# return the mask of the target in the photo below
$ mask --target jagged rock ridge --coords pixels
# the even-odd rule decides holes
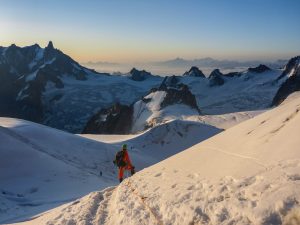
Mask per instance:
[[[38,122],[42,121],[44,114],[42,96],[47,83],[51,82],[59,89],[64,88],[64,84],[62,80],[63,75],[78,80],[86,80],[90,73],[97,74],[95,71],[82,67],[70,57],[59,50],[54,48],[53,43],[50,41],[46,48],[42,48],[37,44],[22,48],[15,45],[14,44],[6,48],[1,48],[0,61],[0,79],[1,83],[0,102],[7,104],[9,109],[0,108],[0,114],[14,116]]]
[[[264,65],[260,64],[259,66],[253,68],[249,68],[248,71],[251,72],[257,73],[261,73],[272,70],[268,67]]]
[[[293,58],[289,61],[280,77],[277,80],[277,82],[286,77],[286,81],[281,85],[276,94],[272,102],[272,106],[276,106],[280,104],[282,102],[292,93],[296,91],[300,91],[300,56],[298,56]]]
[[[135,68],[133,68],[129,73],[130,80],[131,79],[135,81],[143,81],[147,79],[152,76],[153,76],[152,74],[144,70],[138,70]]]

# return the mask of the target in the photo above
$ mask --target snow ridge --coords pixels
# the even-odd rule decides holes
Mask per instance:
[[[299,133],[300,115],[299,111],[300,99],[300,93],[295,93],[279,106],[256,117],[231,128],[184,151],[139,172],[132,177],[126,179],[111,192],[111,188],[107,193],[108,199],[103,202],[103,207],[96,218],[106,218],[101,220],[101,224],[108,225],[116,224],[125,225],[162,224],[166,225],[197,224],[240,224],[244,225],[253,224],[289,224],[300,219],[300,170]],[[43,224],[50,221],[54,224],[69,223],[70,213],[75,214],[88,209],[83,201],[76,206],[65,205],[27,224]],[[84,214],[75,218],[75,223],[89,224],[89,220],[84,220]],[[95,220],[90,224],[99,224],[99,220]],[[84,197],[84,199],[91,198],[93,194]],[[88,210],[87,214],[95,211]],[[60,219],[56,220],[58,214]],[[100,213],[104,212],[105,216]]]

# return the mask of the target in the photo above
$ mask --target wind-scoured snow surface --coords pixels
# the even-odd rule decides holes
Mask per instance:
[[[170,158],[139,172],[132,177],[125,179],[121,185],[92,193],[82,198],[53,210],[24,224],[139,224],[237,224],[299,224],[300,180],[300,153],[299,149],[300,141],[299,137],[300,117],[300,93],[295,93],[278,107],[227,130]]]
[[[154,164],[220,132],[220,129],[197,122],[174,121],[157,127],[139,135],[132,136],[125,140],[120,140],[113,143],[106,143],[89,139],[37,124],[21,120],[8,118],[0,118],[0,203],[0,224],[26,220],[42,212],[78,198],[91,192],[118,184],[117,169],[112,163],[115,154],[121,147],[122,143],[127,143],[129,147],[129,154],[138,171]]]

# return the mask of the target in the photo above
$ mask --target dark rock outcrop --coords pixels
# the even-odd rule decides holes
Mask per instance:
[[[292,76],[284,82],[278,90],[272,102],[272,106],[277,106],[281,104],[288,96],[294,92],[299,91],[300,91],[300,78],[296,76]]]
[[[90,119],[82,132],[82,133],[99,134],[127,134],[130,132],[132,125],[133,110],[133,106],[127,106],[118,103],[107,109],[103,109],[101,110]]]
[[[240,72],[230,72],[228,73],[223,75],[226,77],[239,77],[243,74]]]
[[[249,68],[248,71],[251,72],[257,73],[261,73],[272,70],[268,67],[264,65],[260,64],[259,66],[253,68]]]
[[[300,71],[299,67],[300,61],[300,56],[296,56],[298,57],[295,57],[289,60],[287,64],[284,68],[284,70],[281,75],[276,79],[279,80],[287,76],[287,75],[292,76],[300,76]]]
[[[211,87],[214,86],[220,86],[224,84],[225,82],[224,78],[222,77],[224,76],[220,71],[219,69],[214,69],[216,70],[213,70],[209,76],[209,84]]]
[[[147,79],[152,76],[152,74],[144,70],[140,70],[142,71],[135,69],[137,68],[133,68],[129,73],[129,78],[135,81],[143,81]]]
[[[180,82],[180,77],[174,75],[172,76],[166,76],[162,82],[160,86],[160,90],[161,89],[169,87],[177,87],[177,86]]]
[[[162,109],[168,106],[176,104],[183,104],[191,107],[192,108],[197,110],[199,114],[201,113],[196,100],[195,95],[192,94],[187,85],[183,84],[180,84],[176,87],[178,88],[169,88],[163,87],[157,90],[160,91],[164,91],[166,92],[166,96],[163,101],[162,101],[160,106],[161,108]]]
[[[181,81],[181,77],[173,75],[174,76],[171,76],[165,77],[162,83],[159,88],[155,88],[150,91],[150,93],[153,92],[160,91],[164,91],[166,92],[166,96],[164,100],[163,100],[161,104],[161,108],[163,108],[169,105],[178,104],[184,104],[190,106],[190,107],[196,109],[200,114],[200,110],[198,107],[196,99],[194,95],[190,91],[188,86],[180,82]]]
[[[192,66],[190,70],[185,72],[183,75],[184,76],[199,77],[205,78],[205,76],[201,70],[200,71],[198,67]]]
[[[292,93],[296,91],[300,91],[300,56],[294,58],[292,58],[288,63],[285,68],[285,69],[282,74],[277,80],[278,81],[282,78],[287,76],[288,74],[289,76],[285,82],[281,85],[276,94],[272,102],[272,106],[276,106],[280,104]]]

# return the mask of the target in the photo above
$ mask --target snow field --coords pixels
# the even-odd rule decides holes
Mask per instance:
[[[300,168],[299,135],[300,113],[300,93],[295,93],[280,106],[225,131],[161,162],[149,167],[126,179],[116,188],[108,190],[106,195],[108,198],[97,203],[99,211],[91,222],[83,217],[89,213],[93,212],[86,207],[87,211],[81,218],[75,216],[73,222],[80,224],[105,224],[162,224],[166,225],[177,224],[273,224],[296,224],[300,217],[299,213],[300,201]],[[41,217],[31,221],[25,224],[69,224],[69,212],[59,210],[50,212]],[[69,205],[61,206],[75,214],[76,209],[84,206],[84,202],[76,206]],[[55,219],[59,215],[59,220]],[[97,199],[91,201],[97,202]]]

